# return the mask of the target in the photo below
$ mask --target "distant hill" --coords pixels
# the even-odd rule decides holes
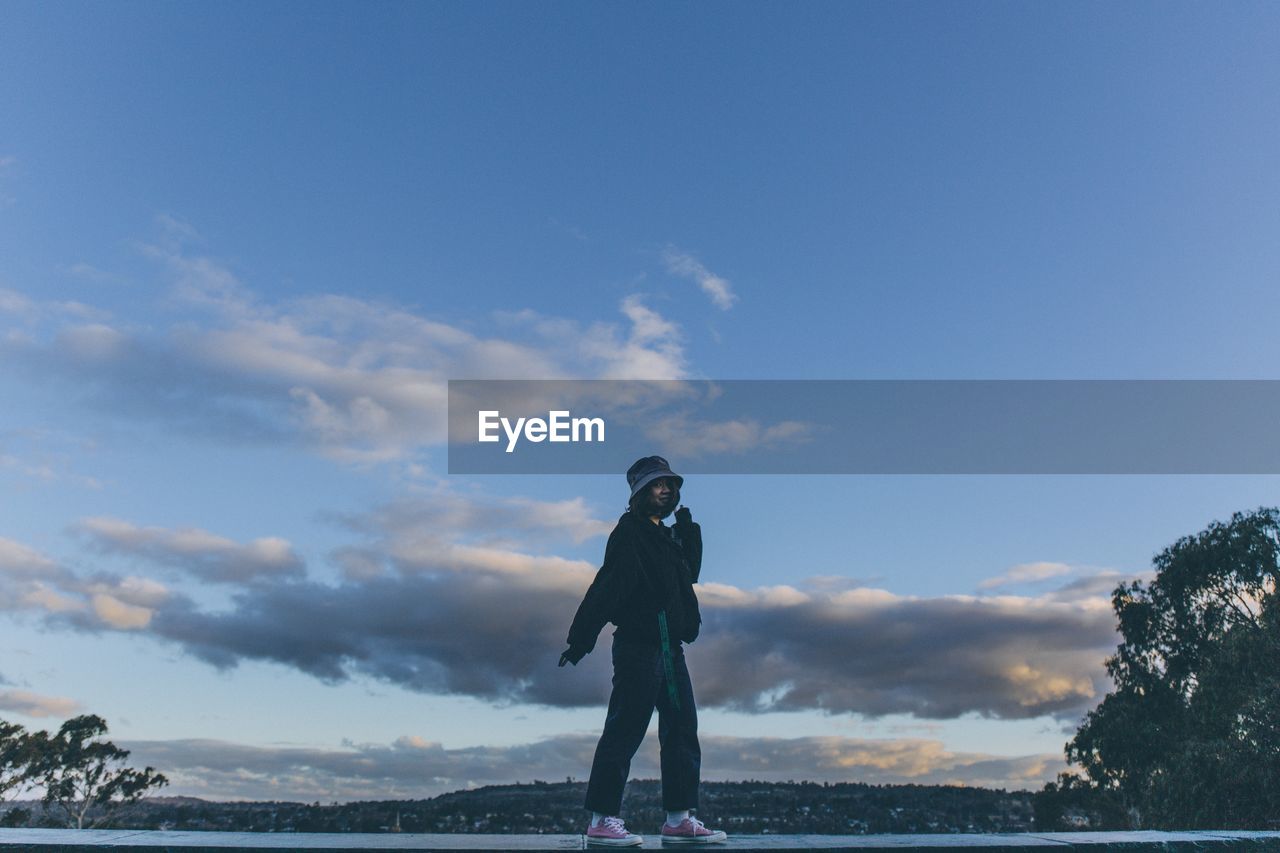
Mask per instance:
[[[150,797],[112,825],[131,828],[231,831],[497,833],[544,834],[578,834],[584,831],[588,815],[582,806],[587,783],[569,781],[490,786],[448,793],[424,800],[365,801],[346,803],[245,802],[217,803],[189,797]],[[745,781],[702,783],[700,816],[708,825],[743,834],[833,834],[1026,832],[1033,830],[1031,792],[950,786]],[[628,785],[622,813],[630,828],[642,834],[656,832],[664,818],[659,780],[632,780]],[[20,805],[33,811],[31,825],[41,825],[39,803],[7,804],[0,809]]]

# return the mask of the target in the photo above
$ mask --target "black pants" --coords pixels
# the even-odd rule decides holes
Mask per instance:
[[[678,642],[672,647],[673,668],[680,709],[672,707],[666,681],[661,649],[655,646],[620,643],[615,640],[612,649],[613,685],[603,732],[596,748],[585,803],[586,809],[606,815],[619,815],[632,759],[644,738],[655,706],[659,713],[660,761],[664,810],[673,811],[697,808],[701,757],[697,733],[696,707],[683,650]]]

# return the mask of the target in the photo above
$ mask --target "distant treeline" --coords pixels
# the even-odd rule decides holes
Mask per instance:
[[[337,803],[247,802],[219,803],[190,798],[150,797],[111,822],[113,826],[143,829],[280,832],[373,832],[581,834],[588,816],[583,807],[586,783],[567,781],[481,787],[420,800]],[[705,821],[733,833],[758,834],[977,833],[1033,831],[1032,792],[949,786],[744,781],[702,783],[700,814]],[[636,832],[655,832],[663,820],[659,781],[634,779],[628,786],[622,812]],[[40,825],[39,803],[22,803],[32,811],[31,825]]]

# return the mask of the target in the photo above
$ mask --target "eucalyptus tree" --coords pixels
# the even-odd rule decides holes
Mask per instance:
[[[95,715],[82,715],[66,721],[52,737],[43,732],[33,736],[38,756],[36,763],[37,774],[46,791],[44,801],[45,807],[59,809],[78,828],[105,822],[122,807],[138,801],[148,790],[166,785],[169,781],[150,766],[140,771],[123,765],[130,753],[107,741],[97,739],[108,732],[106,721]]]
[[[13,792],[22,790],[30,781],[33,774],[33,763],[34,755],[32,737],[22,725],[0,720],[0,802],[4,802]],[[10,808],[0,818],[0,825],[10,826],[25,823],[31,816],[26,809]]]
[[[1094,813],[1122,813],[1129,828],[1271,828],[1280,814],[1280,604],[1275,593],[1280,567],[1280,510],[1264,507],[1248,513],[1235,513],[1228,523],[1215,522],[1197,534],[1183,537],[1154,557],[1155,578],[1147,585],[1137,580],[1118,586],[1111,596],[1123,641],[1105,665],[1116,686],[1087,716],[1065,750],[1068,761],[1081,767],[1082,773],[1061,775],[1042,792],[1040,810],[1046,816],[1060,813],[1064,803],[1092,802]]]

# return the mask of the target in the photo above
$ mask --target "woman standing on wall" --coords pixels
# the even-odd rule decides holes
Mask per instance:
[[[645,735],[655,707],[658,711],[663,804],[668,816],[659,833],[664,843],[700,844],[726,841],[726,832],[707,829],[691,812],[697,809],[701,754],[697,736],[696,707],[682,645],[696,640],[701,620],[693,585],[700,573],[702,549],[701,530],[685,506],[677,510],[683,478],[671,471],[665,458],[650,455],[637,461],[626,471],[631,501],[608,539],[603,563],[575,615],[560,665],[577,662],[594,648],[600,630],[607,621],[616,624],[612,646],[613,684],[605,725],[595,753],[585,803],[592,816],[586,837],[589,845],[630,846],[642,844],[643,838],[628,831],[619,815],[631,761]],[[674,511],[677,520],[671,527],[662,523]]]

